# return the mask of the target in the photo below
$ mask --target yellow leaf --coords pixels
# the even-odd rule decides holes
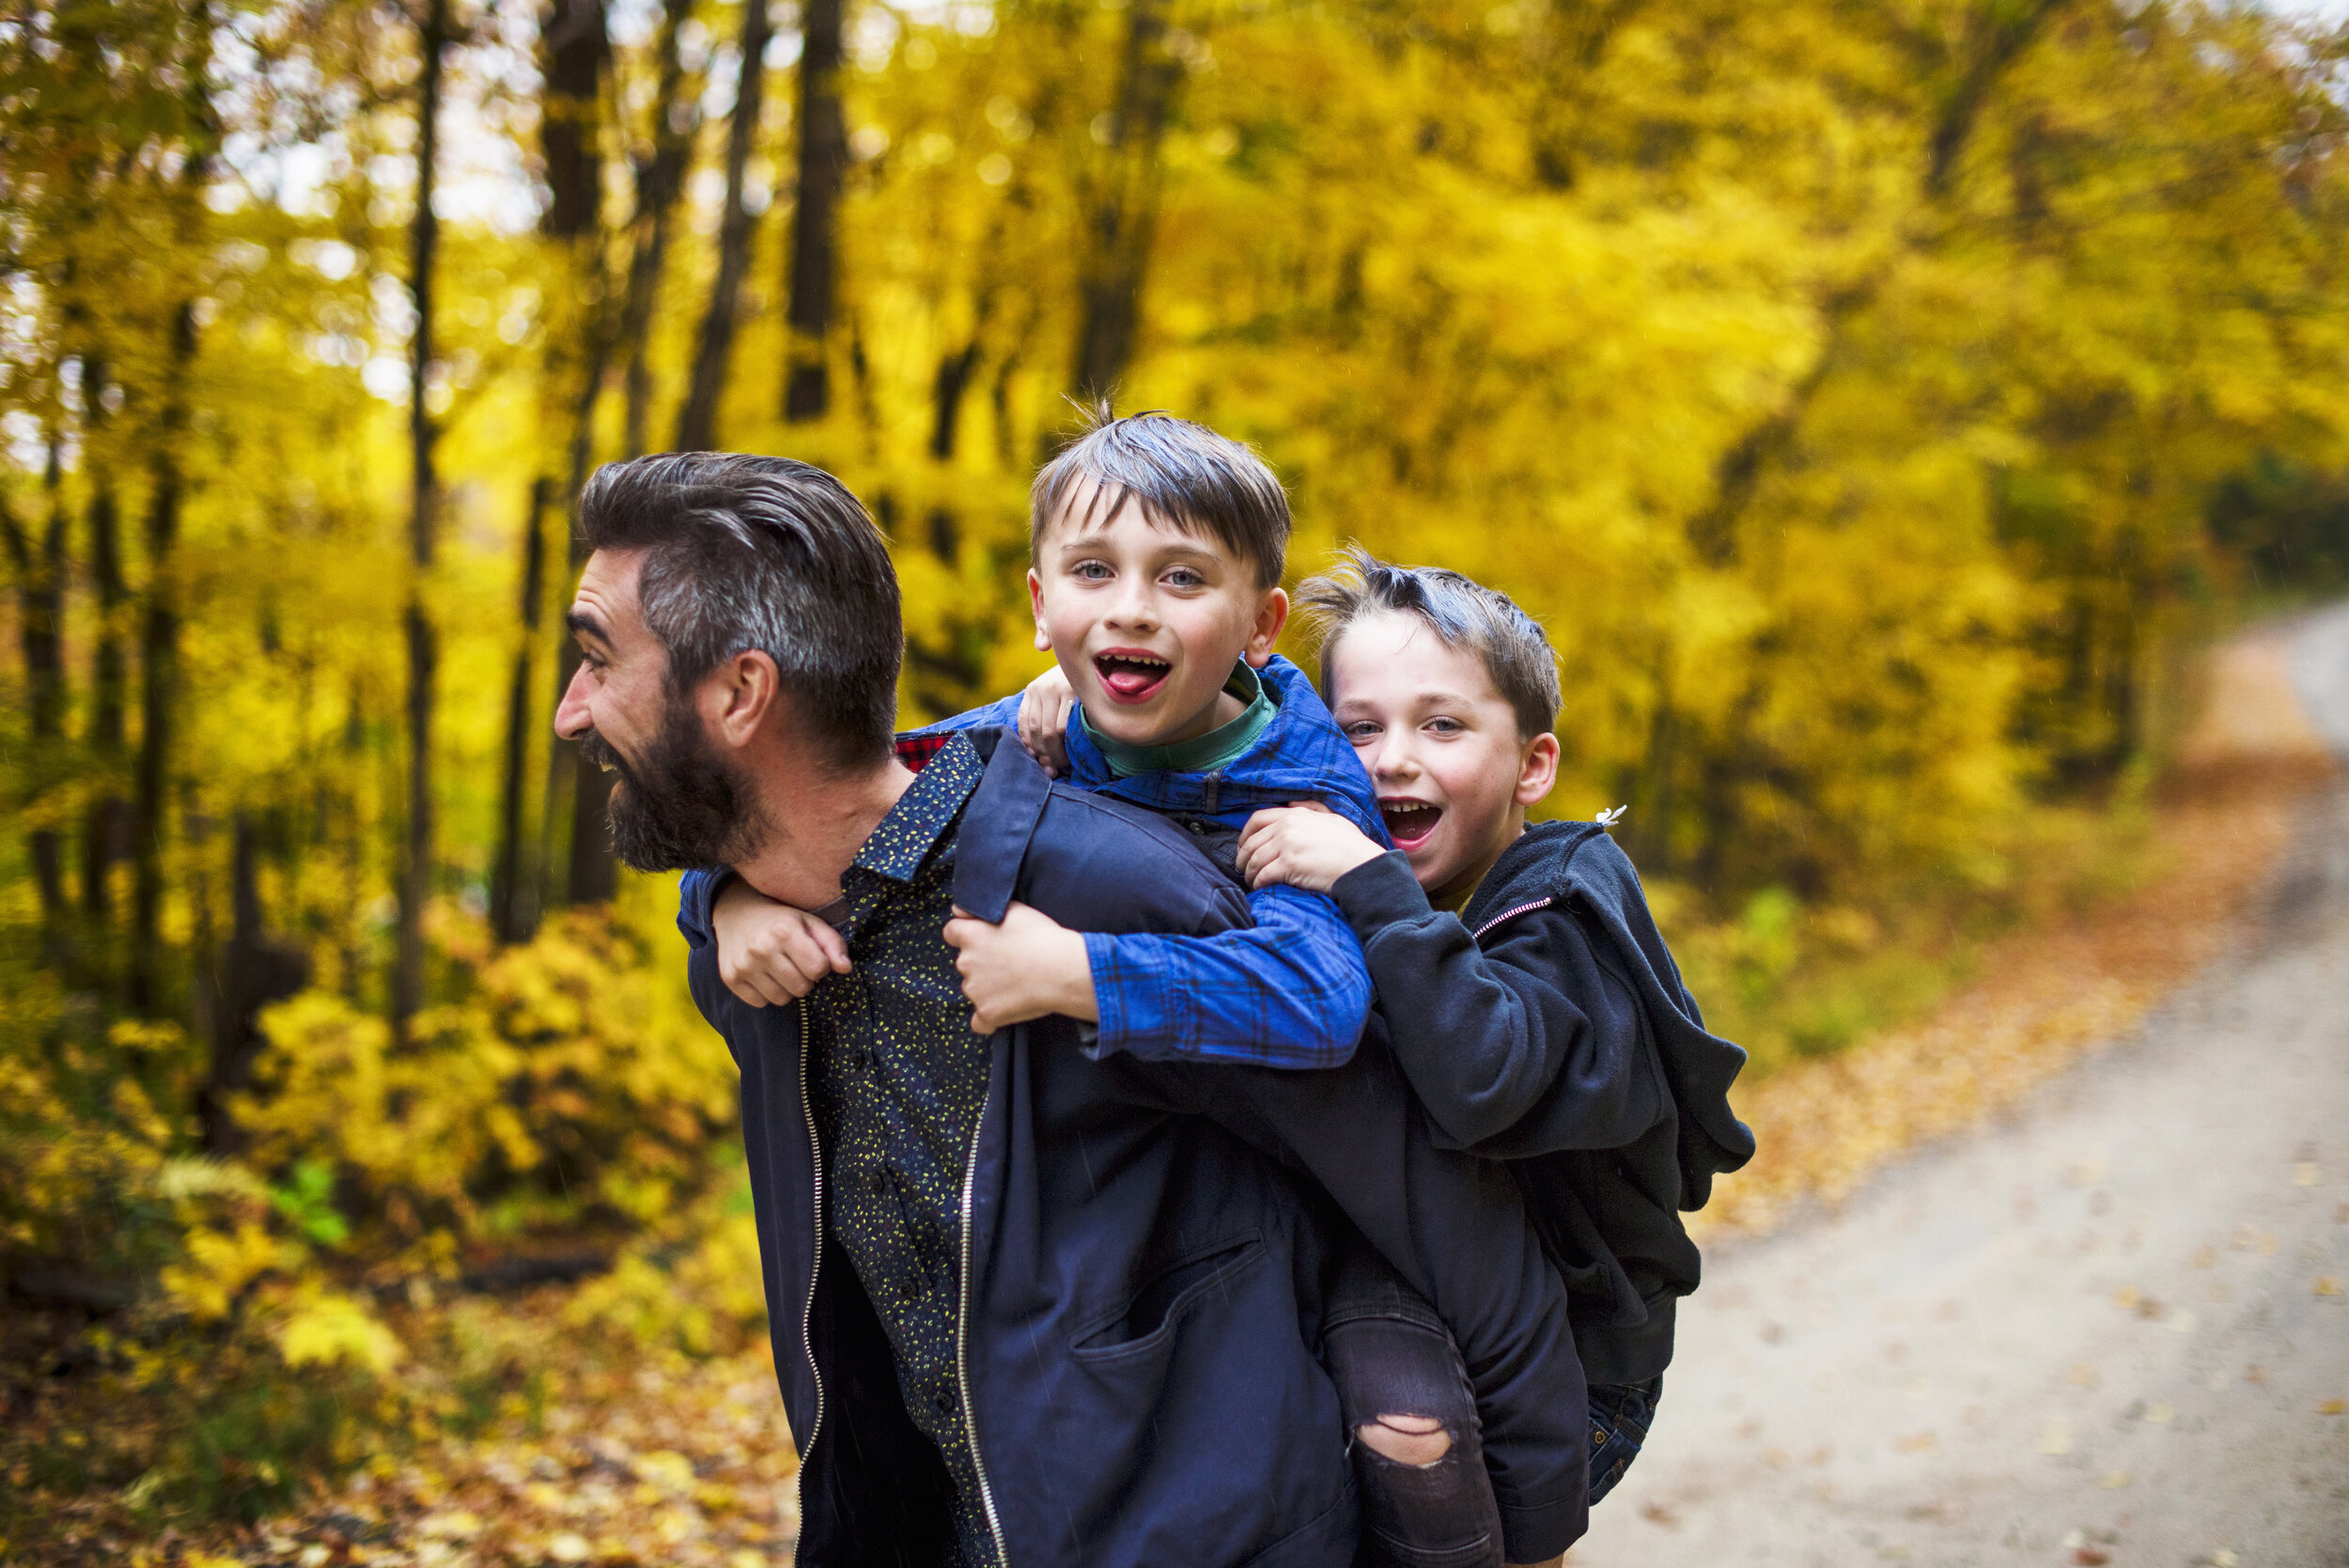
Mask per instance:
[[[301,1304],[277,1330],[279,1352],[288,1366],[351,1364],[381,1375],[401,1359],[403,1348],[397,1337],[352,1298],[340,1293],[321,1292]]]
[[[246,1223],[231,1234],[199,1227],[187,1234],[187,1263],[165,1267],[160,1276],[166,1292],[197,1322],[216,1321],[228,1313],[236,1296],[256,1278],[280,1263],[280,1245],[258,1224]]]
[[[2324,1415],[2339,1415],[2343,1413],[2345,1407],[2343,1400],[2337,1398],[2322,1402],[2317,1408],[2317,1413]]]

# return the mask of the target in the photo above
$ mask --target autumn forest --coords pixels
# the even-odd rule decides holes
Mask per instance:
[[[1255,443],[1288,483],[1299,520],[1292,580],[1343,541],[1486,578],[1545,619],[1566,675],[1561,815],[1628,804],[1623,831],[1705,996],[1772,1063],[1839,1047],[1895,1005],[1920,932],[2019,917],[2030,880],[2144,799],[2192,692],[2187,653],[2218,626],[2349,579],[2349,40],[2256,8],[2132,0],[10,0],[0,32],[0,1278],[12,1304],[10,1410],[86,1426],[0,1455],[0,1538],[78,1496],[149,1521],[255,1516],[399,1443],[536,1419],[549,1348],[484,1305],[555,1285],[563,1334],[606,1357],[705,1358],[755,1343],[762,1316],[725,1052],[684,998],[671,883],[618,870],[603,825],[605,776],[551,736],[572,576],[568,502],[597,463],[654,450],[720,447],[791,454],[839,472],[885,529],[906,588],[906,722],[1012,691],[1036,672],[1023,586],[1026,482],[1088,397],[1178,411]]]

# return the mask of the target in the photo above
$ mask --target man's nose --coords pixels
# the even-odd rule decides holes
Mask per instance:
[[[593,728],[586,695],[587,668],[583,663],[575,672],[564,693],[555,712],[553,725],[556,734],[566,739],[577,739]]]

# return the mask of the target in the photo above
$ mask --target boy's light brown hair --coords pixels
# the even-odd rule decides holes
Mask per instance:
[[[1344,632],[1355,622],[1373,613],[1403,613],[1419,617],[1449,646],[1471,650],[1484,663],[1497,690],[1513,708],[1521,741],[1552,730],[1562,701],[1557,658],[1542,628],[1506,595],[1446,568],[1403,567],[1378,560],[1356,544],[1342,551],[1338,567],[1302,582],[1295,598],[1299,611],[1320,641],[1320,685],[1330,696],[1331,659]]]
[[[1080,525],[1112,515],[1129,495],[1139,501],[1151,521],[1190,534],[1209,536],[1254,570],[1257,588],[1269,590],[1282,581],[1291,523],[1287,497],[1276,475],[1252,449],[1193,422],[1157,410],[1117,418],[1104,403],[1087,411],[1085,429],[1038,472],[1031,491],[1031,560],[1036,565],[1047,524],[1061,515],[1082,479],[1092,479],[1097,488]]]

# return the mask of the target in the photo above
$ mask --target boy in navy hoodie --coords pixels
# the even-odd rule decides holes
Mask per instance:
[[[1299,805],[1260,813],[1243,831],[1237,861],[1252,887],[1283,884],[1332,894],[1362,942],[1395,1052],[1444,1145],[1512,1160],[1548,1252],[1564,1279],[1592,1412],[1592,1501],[1614,1484],[1644,1441],[1671,1355],[1675,1302],[1698,1285],[1700,1257],[1678,1215],[1707,1201],[1712,1176],[1742,1167],[1754,1144],[1725,1098],[1745,1053],[1708,1033],[1650,916],[1634,868],[1598,822],[1525,822],[1556,779],[1560,691],[1554,654],[1539,626],[1504,596],[1449,570],[1391,567],[1355,550],[1339,571],[1303,583],[1299,598],[1321,630],[1323,685],[1335,717],[1373,780],[1392,847],[1317,806]]]
[[[1057,655],[1062,703],[1015,696],[936,726],[941,743],[957,728],[1015,723],[1077,784],[1167,815],[1236,875],[1238,832],[1255,813],[1309,799],[1367,844],[1383,834],[1369,780],[1304,674],[1270,651],[1288,612],[1281,579],[1289,520],[1280,483],[1248,449],[1184,421],[1149,415],[1103,422],[1046,467],[1034,483],[1030,584],[1038,644]],[[979,1032],[1054,1014],[1089,1023],[1086,1053],[1284,1068],[1329,1068],[1347,1062],[1369,1011],[1370,985],[1358,938],[1330,893],[1268,879],[1249,893],[1252,926],[1210,937],[1083,934],[1014,902],[999,924],[959,918],[946,926]],[[1470,1378],[1442,1318],[1381,1259],[1360,1248],[1335,1285],[1320,1340],[1352,1434],[1369,1534],[1389,1561],[1474,1568],[1499,1564],[1513,1501],[1505,1474],[1487,1475]],[[767,901],[740,882],[689,875],[682,921],[716,936],[720,977],[752,1004],[789,1002],[848,964],[845,944],[825,919]]]

